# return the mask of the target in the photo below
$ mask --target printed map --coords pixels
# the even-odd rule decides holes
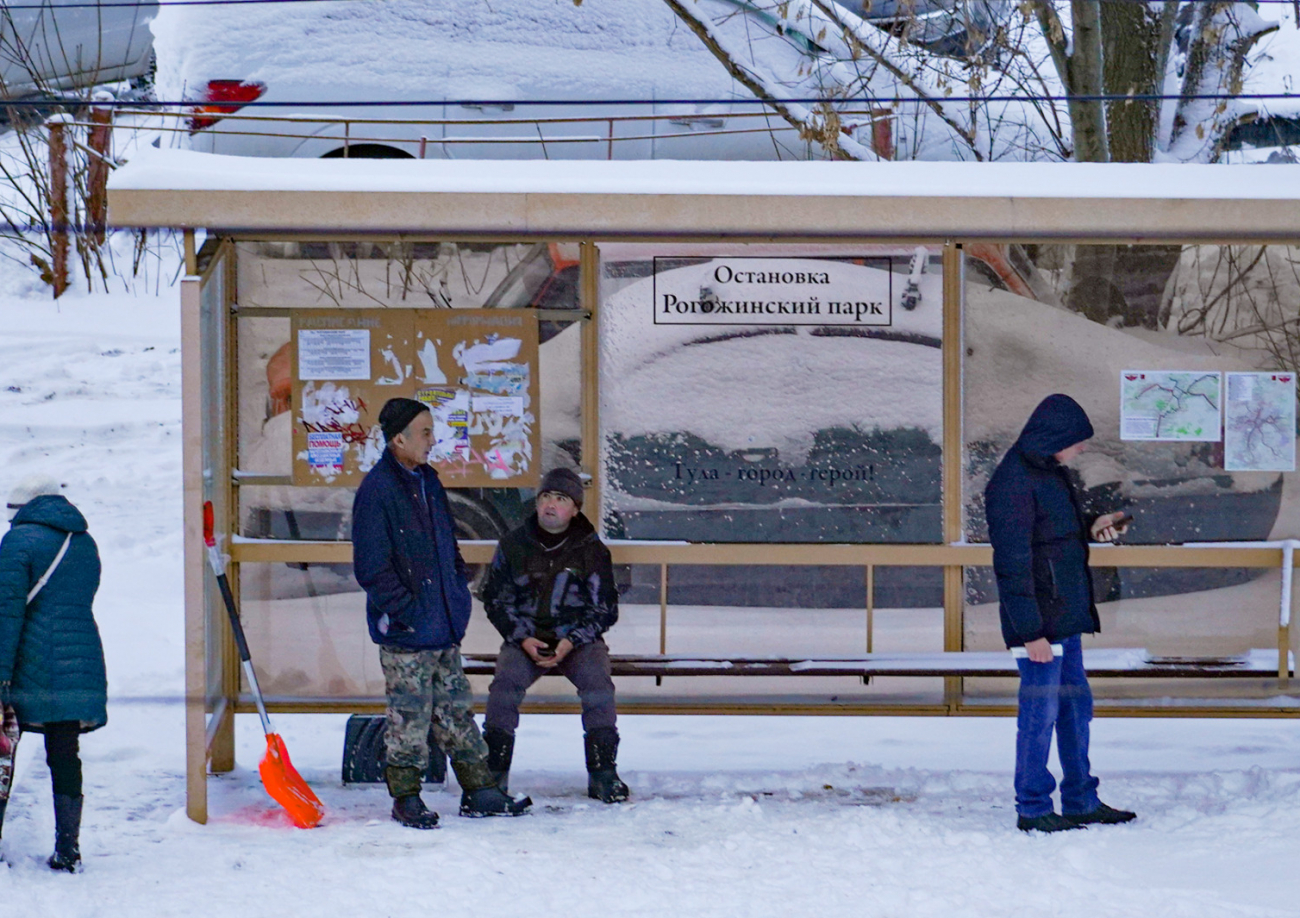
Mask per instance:
[[[1234,471],[1294,471],[1296,436],[1296,386],[1294,373],[1261,373],[1227,373],[1227,400],[1225,404],[1225,428],[1224,461],[1226,469]]]
[[[1130,371],[1121,372],[1121,440],[1197,441],[1217,441],[1221,438],[1220,415],[1221,375],[1217,372],[1193,371]]]

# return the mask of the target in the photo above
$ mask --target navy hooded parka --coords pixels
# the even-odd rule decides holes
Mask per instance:
[[[425,463],[408,471],[387,448],[378,463],[369,471],[359,487],[353,504],[352,531],[355,577],[367,594],[367,617],[371,639],[377,644],[409,650],[439,650],[461,643],[471,614],[472,601],[467,584],[467,569],[458,548],[449,502],[436,471]]]
[[[1055,642],[1077,634],[1098,632],[1100,627],[1088,565],[1089,522],[1084,517],[1066,469],[1053,455],[1094,435],[1091,423],[1081,406],[1067,395],[1055,394],[1044,399],[1033,412],[1017,440],[996,469],[985,490],[985,506],[1000,601],[1001,626],[1007,647],[1017,647],[1043,637]]]
[[[42,733],[46,724],[74,721],[84,733],[106,724],[106,668],[101,640],[92,612],[92,603],[100,582],[101,566],[98,550],[81,512],[61,495],[38,496],[22,506],[0,544],[0,683],[9,683],[10,698],[23,729]],[[71,534],[68,551],[39,594],[28,605],[27,594],[51,566],[67,535]]]

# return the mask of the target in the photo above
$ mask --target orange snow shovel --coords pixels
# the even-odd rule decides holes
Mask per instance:
[[[210,564],[215,574],[228,614],[246,677],[253,692],[267,741],[266,753],[259,766],[259,772],[264,786],[269,795],[282,806],[296,825],[302,828],[317,827],[325,813],[323,805],[292,764],[282,738],[273,731],[251,661],[249,649],[224,567],[224,562],[215,543],[213,506],[210,501],[204,503],[204,536]]]

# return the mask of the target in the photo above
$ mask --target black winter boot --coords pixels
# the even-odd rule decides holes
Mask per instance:
[[[508,795],[509,772],[511,767],[515,740],[514,735],[498,728],[486,727],[482,733],[489,750],[487,764],[497,785],[502,792]]]
[[[401,826],[424,830],[437,828],[439,820],[438,813],[428,810],[418,794],[394,798],[391,815]]]
[[[587,733],[584,738],[587,770],[589,774],[588,797],[610,804],[626,801],[630,795],[630,789],[619,777],[616,771],[616,764],[619,736],[616,727],[598,727]]]
[[[462,789],[460,815],[466,817],[511,816],[523,815],[532,804],[531,798],[524,796],[514,800],[496,785],[486,760],[459,761],[452,759],[452,765]]]
[[[1130,811],[1120,810],[1099,802],[1098,807],[1090,813],[1082,814],[1063,814],[1063,818],[1077,826],[1122,824],[1136,819],[1137,813]]]
[[[1085,825],[1073,822],[1066,818],[1052,812],[1036,817],[1017,816],[1017,827],[1020,831],[1027,832],[1035,831],[1045,833],[1052,833],[1076,829],[1085,828]]]
[[[84,797],[55,794],[53,798],[56,824],[55,852],[47,861],[48,866],[54,870],[75,873],[80,872],[82,867],[79,849],[79,833]]]
[[[414,766],[397,766],[387,765],[384,771],[385,782],[394,801],[391,813],[391,818],[402,826],[418,829],[432,829],[438,826],[438,814],[427,809],[420,796],[422,777],[421,770]]]

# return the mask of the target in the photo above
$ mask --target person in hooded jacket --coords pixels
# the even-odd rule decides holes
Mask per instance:
[[[47,863],[52,869],[71,872],[80,871],[79,833],[83,802],[82,764],[79,755],[79,735],[106,725],[106,668],[101,640],[91,607],[100,582],[101,562],[83,514],[60,493],[60,484],[45,476],[35,476],[20,483],[8,497],[11,527],[0,542],[0,701],[12,706],[22,732],[44,733],[46,758],[52,778],[55,819],[55,851]],[[28,603],[28,594],[45,578],[39,591]],[[6,800],[0,800],[0,820],[2,824]]]
[[[536,500],[536,512],[499,542],[481,594],[488,617],[503,637],[486,708],[484,736],[489,748],[489,764],[502,787],[507,786],[520,707],[528,688],[546,672],[560,672],[577,687],[582,709],[589,797],[608,803],[624,802],[631,792],[615,771],[619,737],[616,725],[615,693],[608,650],[602,636],[618,619],[618,593],[613,579],[611,554],[581,510],[584,494],[581,479],[569,469],[558,468],[543,477]]]
[[[1094,431],[1084,409],[1067,395],[1053,394],[1038,404],[1016,441],[996,469],[985,490],[985,506],[999,596],[1002,633],[1020,672],[1015,784],[1018,829],[1048,832],[1131,821],[1136,814],[1104,805],[1097,796],[1098,779],[1091,775],[1088,744],[1094,703],[1082,661],[1081,635],[1101,631],[1089,569],[1089,540],[1112,541],[1128,529],[1124,512],[1112,512],[1086,521],[1065,464],[1081,454]],[[1061,814],[1055,813],[1051,796],[1057,785],[1047,766],[1053,732],[1062,768]]]
[[[422,780],[430,762],[429,733],[446,750],[462,790],[461,816],[519,816],[531,806],[529,798],[511,799],[498,787],[487,764],[488,749],[474,720],[472,690],[462,668],[460,646],[472,611],[467,569],[458,547],[450,505],[438,475],[427,461],[434,441],[430,408],[415,399],[396,398],[386,401],[378,418],[387,446],[381,458],[365,476],[353,500],[352,533],[355,578],[367,594],[367,619],[371,638],[378,646],[387,699],[385,782],[393,799],[392,818],[406,828],[435,829],[439,815],[427,809],[420,796]]]

